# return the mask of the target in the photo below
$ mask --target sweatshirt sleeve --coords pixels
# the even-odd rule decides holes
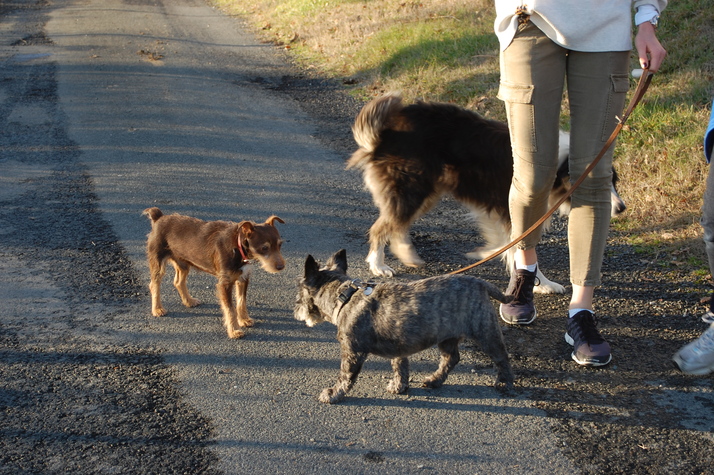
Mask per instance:
[[[655,8],[658,13],[662,13],[665,9],[668,3],[668,0],[633,0],[633,6],[636,11],[639,11],[640,7],[644,6],[649,5]]]

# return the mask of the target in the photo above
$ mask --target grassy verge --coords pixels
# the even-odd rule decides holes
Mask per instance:
[[[496,119],[505,120],[502,103],[496,99],[499,78],[498,44],[493,31],[494,10],[492,0],[219,0],[212,0],[215,5],[231,14],[242,16],[264,40],[288,49],[301,66],[318,74],[344,80],[346,90],[365,100],[389,90],[401,90],[408,101],[418,98],[456,103]],[[644,101],[631,117],[619,139],[616,151],[616,165],[622,178],[620,189],[630,209],[613,223],[617,236],[673,262],[687,262],[694,267],[707,265],[701,259],[700,231],[698,221],[707,168],[702,155],[702,138],[709,116],[709,108],[714,90],[714,26],[709,15],[700,14],[713,10],[714,0],[681,0],[671,3],[662,16],[658,36],[669,53],[663,69],[656,75]],[[638,62],[633,54],[633,69]]]

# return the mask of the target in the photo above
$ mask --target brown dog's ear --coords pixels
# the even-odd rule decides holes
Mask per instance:
[[[331,256],[326,265],[329,268],[333,270],[340,270],[346,274],[347,270],[347,264],[346,251],[345,249],[341,249],[332,256]]]
[[[306,259],[305,266],[305,281],[309,281],[316,276],[319,272],[319,265],[313,257],[312,255],[308,255]]]
[[[276,226],[274,225],[274,221],[277,221],[282,224],[286,223],[279,217],[275,215],[271,215],[264,223],[272,226]]]
[[[254,223],[253,223],[249,221],[244,221],[240,223],[238,227],[239,233],[243,233],[244,237],[248,238],[252,235],[254,228]]]

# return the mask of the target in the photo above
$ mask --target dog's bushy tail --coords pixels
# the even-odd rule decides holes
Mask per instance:
[[[163,216],[163,214],[161,210],[157,207],[146,208],[142,213],[142,215],[147,215],[153,225],[157,220]]]
[[[515,296],[510,295],[506,295],[498,288],[493,284],[489,282],[481,280],[490,297],[502,303],[506,304],[512,302]]]
[[[400,92],[391,92],[371,101],[361,109],[352,127],[353,136],[360,148],[352,155],[347,164],[347,168],[362,168],[371,157],[380,140],[380,133],[387,127],[389,119],[400,110],[402,109],[402,98]]]

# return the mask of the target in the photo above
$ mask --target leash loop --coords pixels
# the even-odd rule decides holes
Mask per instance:
[[[654,73],[650,73],[648,69],[644,69],[634,94],[625,112],[621,118],[616,116],[618,123],[605,144],[599,153],[578,179],[558,202],[549,209],[544,215],[522,234],[500,249],[483,259],[477,262],[458,270],[450,272],[449,275],[453,275],[461,273],[476,267],[497,257],[511,248],[521,241],[541,226],[573,193],[587,177],[612,145],[622,129],[625,123],[644,95],[652,79]]]

